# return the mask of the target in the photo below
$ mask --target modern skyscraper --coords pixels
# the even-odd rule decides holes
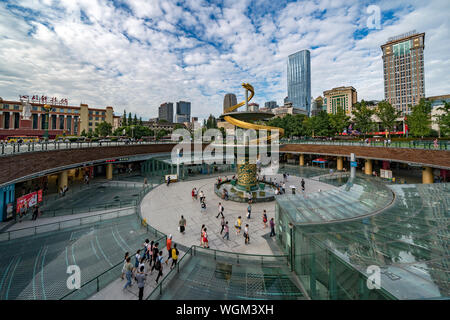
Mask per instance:
[[[159,117],[158,115],[159,120],[165,120],[169,122],[169,123],[173,123],[173,103],[169,102],[164,102],[166,103],[161,104],[159,108]]]
[[[231,93],[227,93],[224,98],[223,107],[224,113],[226,109],[232,106],[237,104],[237,99],[235,94]]]
[[[189,102],[184,101],[180,101],[176,103],[176,118],[175,122],[177,123],[190,122],[191,110],[191,103]]]
[[[310,54],[309,50],[303,50],[288,56],[287,68],[288,97],[288,99],[295,108],[303,109],[308,114],[310,113],[311,101],[311,81],[310,58]]]
[[[415,30],[395,37],[389,38],[387,42],[381,46],[383,53],[384,83],[385,100],[391,103],[397,110],[402,112],[403,116],[411,111],[408,105],[417,105],[421,98],[425,98],[424,71],[424,56],[423,54],[425,33],[417,34]]]

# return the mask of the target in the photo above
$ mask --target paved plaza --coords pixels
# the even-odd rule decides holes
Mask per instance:
[[[253,254],[280,254],[269,241],[275,242],[274,238],[269,238],[270,227],[265,228],[261,218],[265,208],[269,220],[275,216],[275,201],[263,203],[252,203],[251,219],[246,219],[248,204],[222,200],[212,191],[217,178],[209,178],[200,180],[174,183],[168,186],[164,184],[157,187],[145,196],[141,204],[142,216],[151,226],[168,235],[172,233],[174,241],[189,247],[193,245],[200,245],[200,235],[202,223],[206,225],[210,248],[226,251]],[[306,187],[305,196],[313,192],[323,191],[335,188],[334,186],[310,179],[305,179]],[[221,217],[217,218],[219,201],[224,207],[224,215],[230,230],[230,240],[224,240],[220,234],[221,226]],[[194,187],[205,192],[207,208],[202,214],[199,200],[192,200],[191,191]],[[286,185],[287,190],[292,184],[296,187],[298,193],[301,189],[300,182],[302,177],[289,176]],[[182,214],[187,221],[186,230],[182,235],[178,230],[178,223]],[[250,244],[245,246],[244,242],[243,231],[245,224],[249,224]],[[237,217],[242,216],[242,231],[238,236],[234,227]],[[282,182],[282,174],[276,174],[265,178]]]

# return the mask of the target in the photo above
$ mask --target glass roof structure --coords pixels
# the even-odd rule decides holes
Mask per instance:
[[[356,177],[345,185],[335,189],[309,194],[287,194],[277,197],[277,204],[283,208],[290,216],[291,222],[295,224],[316,224],[334,222],[338,220],[347,220],[369,215],[373,214],[391,205],[394,199],[394,194],[385,184],[363,177]]]
[[[394,204],[380,213],[353,221],[310,226],[301,224],[295,225],[295,230],[301,240],[296,240],[298,252],[302,255],[321,254],[326,251],[332,254],[340,261],[361,274],[368,275],[367,270],[368,266],[379,266],[381,273],[381,290],[395,299],[450,299],[450,253],[449,248],[450,184],[391,185],[389,187],[395,194]],[[362,184],[355,189],[361,195],[359,205],[364,206],[369,202],[376,208],[384,191],[374,189]],[[303,217],[298,214],[299,210],[291,205],[289,199],[284,199],[277,202],[282,211],[294,211],[288,215],[301,223]],[[326,204],[327,198],[323,192],[319,199]],[[353,184],[359,184],[364,180],[358,179]],[[365,197],[368,202],[361,202]],[[349,203],[348,210],[352,210]]]

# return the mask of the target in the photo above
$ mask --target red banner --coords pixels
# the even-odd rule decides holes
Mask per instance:
[[[30,193],[17,199],[17,201],[16,212],[19,213],[22,208],[25,207],[25,209],[29,208],[36,205],[38,203],[42,202],[42,188],[41,190]]]

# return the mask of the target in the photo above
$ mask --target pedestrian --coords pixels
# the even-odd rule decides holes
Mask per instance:
[[[287,193],[286,192],[286,188],[285,190],[286,184],[283,182],[281,189],[283,194]]]
[[[149,260],[150,252],[149,254],[150,248],[149,239],[146,239],[143,245],[144,247],[144,256],[146,260]]]
[[[236,234],[238,235],[241,231],[241,226],[242,222],[241,220],[241,216],[239,216],[236,222],[235,226],[236,230]]]
[[[251,215],[251,209],[252,211],[251,204],[251,203],[250,200],[247,208],[247,219],[250,219]]]
[[[200,202],[204,202],[205,198],[203,191],[201,190],[199,193],[199,198]]]
[[[205,226],[204,223],[201,228],[201,233],[200,242],[200,246],[204,247],[203,246],[203,234]]]
[[[126,252],[125,254],[123,267],[122,270],[121,278],[123,281],[124,277],[125,273],[126,273],[126,269],[127,259],[129,256],[129,252]]]
[[[126,289],[129,285],[131,288],[132,284],[132,276],[133,266],[130,261],[131,260],[130,257],[127,257],[126,262],[125,268],[126,274],[127,282],[124,287],[123,289]]]
[[[170,176],[168,176],[167,179],[167,186],[169,186],[170,182]]]
[[[221,235],[224,230],[225,224],[225,220],[223,216],[222,215],[221,222],[221,229],[220,233]]]
[[[196,191],[195,193],[196,188],[193,188],[191,192],[192,198],[192,200],[195,200],[196,198]]]
[[[155,281],[157,284],[159,279],[163,274],[163,266],[162,262],[163,258],[163,252],[161,251],[160,250],[158,256],[156,260],[156,265],[155,269],[158,271],[158,275]]]
[[[159,244],[160,243],[156,242],[153,248],[153,258],[152,256],[153,261],[153,265],[151,269],[151,274],[155,268],[156,270],[156,263],[158,259],[159,253],[159,247],[158,249]]]
[[[250,192],[248,192],[248,200],[250,204],[252,201],[252,193]]]
[[[303,178],[302,177],[301,183],[302,191],[305,191],[305,182]]]
[[[153,239],[150,243],[150,245],[148,247],[149,252],[149,256],[148,263],[149,261],[149,266],[151,266],[153,258],[153,249],[154,247],[154,243]]]
[[[175,243],[171,251],[172,257],[172,264],[170,268],[172,269],[176,264],[178,259],[179,253],[178,248],[177,250],[177,246]]]
[[[138,299],[141,300],[143,300],[144,287],[147,274],[144,271],[144,266],[141,266],[136,276],[136,280],[138,285],[139,291]]]
[[[225,224],[224,229],[225,233],[223,237],[223,239],[227,238],[228,241],[229,239],[229,230],[228,221],[226,221]]]
[[[144,180],[144,187],[145,189],[148,185],[148,182],[146,177]]]
[[[36,220],[38,215],[38,206],[35,206],[33,210],[32,220]]]
[[[271,230],[270,235],[270,237],[275,236],[275,227],[274,218],[271,218],[270,223],[269,222]]]
[[[186,220],[182,214],[180,221],[179,222],[179,229],[180,233],[184,234],[186,225]]]
[[[244,233],[245,243],[246,245],[249,244],[249,226],[247,223],[244,229]]]
[[[205,248],[209,248],[208,239],[207,232],[207,228],[204,228],[203,237],[203,244]]]
[[[203,200],[200,204],[201,208],[201,213],[206,213],[206,208],[207,210],[206,204],[205,200],[204,202]]]
[[[168,235],[170,236],[168,237],[166,242],[166,246],[168,253],[168,257],[166,261],[165,262],[167,266],[169,259],[171,259],[172,240],[172,235]]]
[[[267,228],[267,222],[268,218],[267,217],[266,210],[264,210],[263,213],[263,220],[264,228]]]
[[[220,201],[218,207],[218,212],[219,212],[217,216],[215,217],[218,218],[220,214],[221,216],[222,214],[222,219],[224,216],[223,214],[224,208],[221,204]]]

